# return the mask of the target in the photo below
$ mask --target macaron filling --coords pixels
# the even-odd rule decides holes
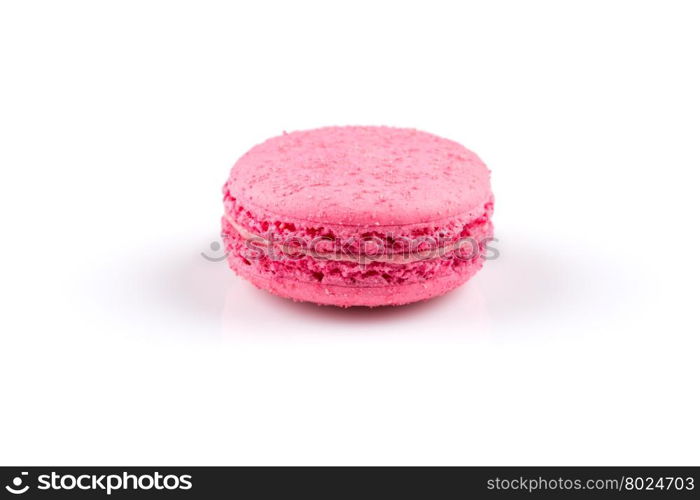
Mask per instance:
[[[261,277],[291,279],[302,282],[354,287],[398,285],[417,283],[457,273],[471,273],[475,266],[480,268],[483,260],[480,251],[475,257],[472,250],[462,253],[456,250],[450,251],[439,257],[419,260],[399,264],[373,260],[363,262],[350,260],[319,259],[309,255],[294,255],[281,251],[273,245],[268,247],[269,251],[261,251],[259,247],[254,247],[224,219],[224,238],[230,266],[244,273]]]

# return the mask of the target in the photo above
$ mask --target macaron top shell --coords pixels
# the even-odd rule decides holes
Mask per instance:
[[[491,197],[489,170],[475,154],[458,143],[414,129],[348,126],[323,128],[286,134],[272,138],[252,148],[234,166],[225,188],[244,206],[252,210],[259,209],[304,221],[351,226],[381,226],[426,223],[472,212],[481,213]]]

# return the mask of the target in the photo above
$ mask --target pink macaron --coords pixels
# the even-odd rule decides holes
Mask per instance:
[[[236,162],[223,189],[225,212],[222,222],[222,232],[231,269],[258,287],[285,298],[346,307],[361,306],[400,305],[439,296],[463,284],[483,266],[485,246],[492,238],[493,198],[488,169],[476,155],[458,143],[413,129],[347,126],[286,133],[255,146]]]

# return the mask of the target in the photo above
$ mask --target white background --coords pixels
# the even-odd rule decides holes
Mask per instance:
[[[11,464],[552,464],[698,464],[700,460],[698,265],[698,170],[700,166],[700,20],[696,2],[391,2],[365,2],[92,2],[3,2],[0,11],[0,200],[2,231],[0,262],[0,463]],[[254,144],[285,131],[344,124],[412,126],[459,141],[478,153],[490,167],[496,200],[495,224],[501,255],[464,288],[437,300],[399,308],[339,310],[277,299],[240,280],[222,263],[210,263],[201,257],[218,238],[222,186],[234,161]]]

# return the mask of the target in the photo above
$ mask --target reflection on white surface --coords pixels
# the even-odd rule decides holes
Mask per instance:
[[[565,315],[603,317],[615,312],[620,303],[620,297],[629,292],[632,287],[619,270],[591,255],[568,256],[550,242],[548,248],[539,248],[527,241],[514,239],[510,245],[502,245],[500,258],[486,263],[485,268],[463,287],[435,299],[399,307],[361,308],[344,309],[289,301],[255,289],[237,277],[228,288],[222,316],[222,335],[227,338],[246,338],[258,335],[278,337],[298,333],[331,334],[335,332],[349,332],[431,338],[473,340],[482,338],[520,335],[529,328],[561,320]]]
[[[229,287],[222,316],[222,336],[227,339],[265,337],[282,338],[297,335],[368,335],[440,336],[451,332],[451,325],[457,321],[462,332],[482,337],[488,330],[488,320],[482,294],[477,283],[470,283],[451,293],[429,300],[401,306],[363,307],[340,308],[293,301],[274,296],[240,280]]]
[[[124,262],[121,270],[98,276],[98,298],[108,310],[119,312],[120,318],[135,318],[154,332],[161,331],[171,335],[176,331],[193,340],[214,339],[238,341],[291,340],[329,335],[368,335],[384,337],[400,336],[417,340],[470,341],[489,339],[516,340],[538,335],[537,329],[565,321],[569,328],[565,331],[546,329],[548,335],[573,335],[577,326],[586,327],[592,319],[598,322],[615,314],[634,293],[634,284],[624,273],[622,268],[584,248],[553,241],[541,246],[528,239],[512,236],[499,242],[500,257],[491,261],[467,284],[441,297],[409,305],[372,308],[357,307],[345,309],[298,302],[280,298],[258,289],[229,270],[226,262],[202,258],[191,243],[170,246],[169,250],[137,255]]]

